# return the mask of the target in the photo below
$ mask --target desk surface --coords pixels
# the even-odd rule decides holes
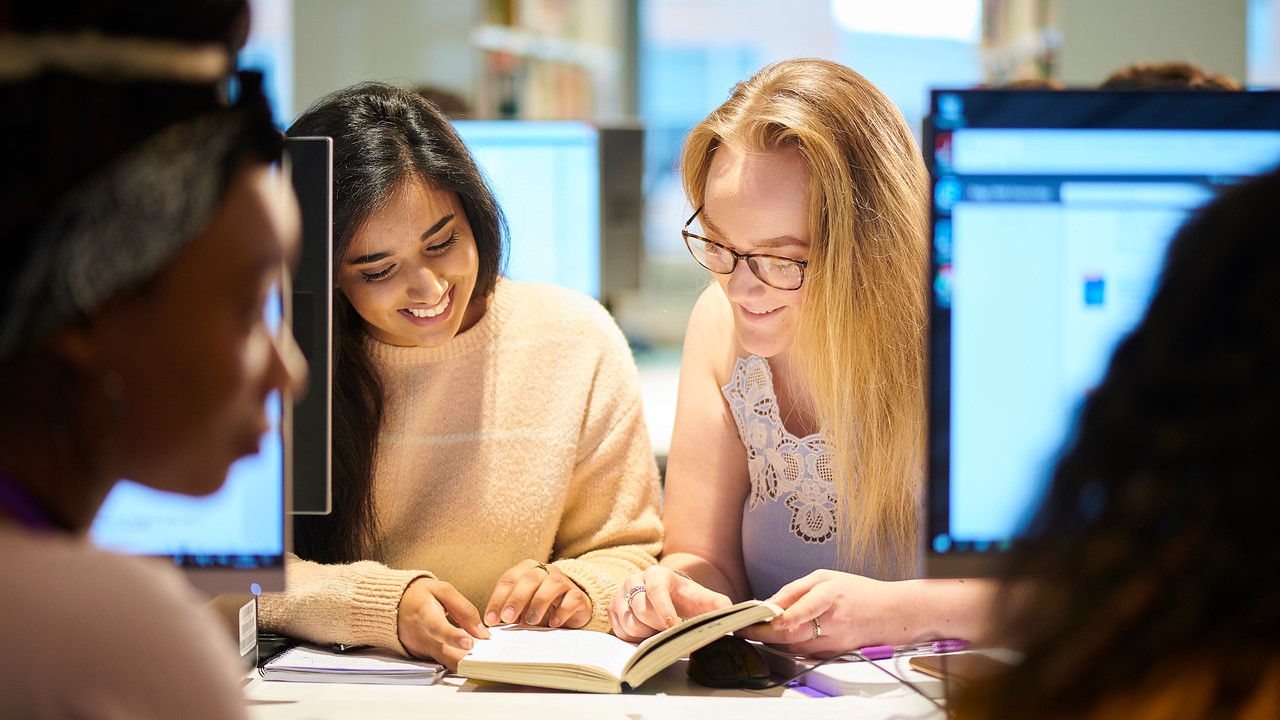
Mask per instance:
[[[692,684],[685,675],[683,663],[677,663],[653,678],[637,691],[617,695],[572,693],[475,682],[451,676],[432,686],[407,686],[265,682],[254,674],[245,687],[251,719],[272,720],[366,718],[373,720],[408,718],[509,718],[561,720],[584,717],[629,720],[652,720],[675,718],[698,720],[725,717],[741,720],[755,718],[784,719],[802,712],[805,720],[862,718],[941,719],[942,712],[904,687],[873,697],[818,698],[796,689],[777,688],[765,691],[715,690]]]

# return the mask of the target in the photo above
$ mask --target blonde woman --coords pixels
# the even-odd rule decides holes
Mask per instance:
[[[643,638],[694,614],[746,598],[770,598],[787,610],[767,627],[753,630],[749,636],[809,654],[841,652],[862,646],[978,634],[990,589],[981,582],[920,580],[925,413],[923,380],[926,313],[927,177],[919,151],[898,109],[866,79],[844,66],[821,60],[790,60],[769,66],[735,88],[729,99],[689,133],[683,152],[684,187],[695,211],[682,231],[691,254],[715,279],[696,304],[687,329],[666,485],[664,551],[660,565],[630,576],[610,608],[614,631],[626,639]]]

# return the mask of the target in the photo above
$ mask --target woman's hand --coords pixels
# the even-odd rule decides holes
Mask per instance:
[[[678,624],[683,619],[730,605],[729,597],[704,587],[686,576],[662,565],[654,565],[642,572],[631,575],[622,583],[609,608],[609,614],[613,631],[620,638],[629,642],[636,642]]]
[[[753,626],[735,633],[745,637],[779,647],[790,653],[821,657],[844,653],[864,646],[905,642],[904,635],[911,632],[903,621],[909,610],[896,595],[896,584],[831,570],[818,570],[783,587],[769,600],[785,610],[770,623]]]
[[[481,622],[479,614],[472,604],[449,583],[437,579],[423,577],[415,580],[407,587],[401,599],[398,612],[398,636],[401,643],[411,655],[433,660],[447,666],[451,671],[456,670],[458,662],[473,646],[473,638],[489,638],[489,632]]]
[[[580,628],[590,622],[593,606],[588,595],[556,566],[530,559],[519,563],[504,573],[495,586],[485,612],[486,625],[518,622],[530,625],[546,625],[550,627]]]
[[[791,653],[822,657],[845,653],[867,646],[898,645],[942,639],[985,639],[989,630],[991,604],[998,587],[994,581],[971,579],[923,579],[899,581],[880,581],[857,575],[829,570],[819,570],[782,587],[770,600],[785,610],[769,624],[757,625],[736,633],[755,640],[778,646]]]

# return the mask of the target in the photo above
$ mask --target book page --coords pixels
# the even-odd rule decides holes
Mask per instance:
[[[729,607],[711,611],[689,619],[642,642],[625,671],[623,679],[634,688],[649,677],[678,659],[724,635],[756,623],[767,621],[780,614],[782,610],[774,604],[756,600],[748,600]]]
[[[596,666],[618,678],[637,647],[610,634],[587,630],[516,626],[490,627],[491,638],[487,640],[476,640],[472,649],[465,658],[469,661],[511,664],[547,664]]]

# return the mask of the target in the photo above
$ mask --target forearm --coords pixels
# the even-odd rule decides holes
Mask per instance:
[[[556,565],[588,595],[592,602],[592,617],[586,628],[609,631],[608,607],[624,579],[655,564],[662,546],[663,528],[659,510],[661,494],[656,464],[644,425],[637,397],[629,403],[601,416],[611,418],[609,429],[585,444],[593,449],[578,461],[557,536],[555,552]]]
[[[987,638],[991,622],[992,604],[995,598],[997,585],[994,581],[979,579],[922,579],[890,583],[893,588],[883,630],[897,644],[933,639],[954,638],[978,642]]]
[[[290,556],[287,569],[288,591],[281,593],[266,593],[260,598],[259,621],[263,630],[323,644],[336,643],[378,646],[404,653],[398,638],[398,606],[405,589],[415,579],[432,575],[422,571],[395,570],[374,562],[366,561],[343,565],[323,565]]]
[[[736,587],[726,573],[709,560],[697,554],[689,552],[675,552],[663,555],[660,564],[687,576],[704,587],[727,596],[735,603],[747,599],[748,592],[743,588]]]

